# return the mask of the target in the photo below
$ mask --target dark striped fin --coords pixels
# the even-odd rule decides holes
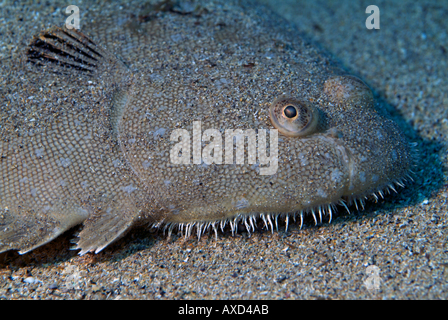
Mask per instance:
[[[59,73],[70,73],[77,71],[89,75],[93,74],[104,65],[105,60],[109,60],[105,51],[98,46],[88,37],[82,33],[74,29],[70,30],[57,27],[53,27],[40,33],[40,34],[34,37],[26,52],[27,61],[34,66],[41,68],[45,68],[47,71]]]

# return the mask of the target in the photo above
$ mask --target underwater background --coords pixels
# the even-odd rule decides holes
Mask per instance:
[[[259,0],[260,5],[267,5],[279,14],[279,23],[290,22],[289,28],[297,28],[297,32],[325,50],[346,67],[349,73],[359,76],[373,89],[381,104],[412,141],[416,142],[419,156],[413,183],[376,203],[368,202],[364,211],[356,211],[349,215],[343,212],[329,224],[318,225],[308,224],[302,231],[292,225],[286,234],[283,228],[273,234],[263,229],[249,237],[243,231],[236,236],[221,235],[216,242],[213,237],[168,239],[163,233],[138,229],[97,255],[77,256],[75,251],[68,251],[75,230],[28,254],[21,256],[14,252],[0,253],[0,299],[105,299],[147,298],[166,299],[448,299],[448,185],[447,181],[448,125],[448,3],[440,1],[283,1]],[[78,5],[82,10],[84,1],[4,1],[0,2],[0,93],[8,87],[4,77],[11,56],[20,50],[20,36],[27,33],[38,33],[41,29],[65,20],[64,8],[70,4]],[[90,9],[95,15],[108,14],[130,3],[122,1],[99,1]],[[368,5],[376,5],[380,11],[380,29],[367,29],[365,23],[370,14],[365,12]],[[136,12],[145,6],[143,2],[135,8]]]

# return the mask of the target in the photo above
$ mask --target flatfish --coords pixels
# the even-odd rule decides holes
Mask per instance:
[[[239,223],[252,233],[259,218],[272,231],[279,218],[284,219],[287,226],[291,217],[312,216],[316,224],[326,219],[330,221],[335,208],[363,204],[365,199],[379,197],[408,180],[413,160],[412,147],[396,124],[381,113],[370,89],[362,80],[348,74],[327,56],[291,29],[285,21],[267,10],[250,2],[205,1],[162,1],[157,5],[149,4],[134,15],[118,14],[83,26],[81,30],[58,27],[42,30],[31,38],[7,76],[8,86],[0,91],[0,162],[0,252],[14,249],[23,254],[52,240],[65,231],[79,224],[83,225],[75,246],[81,254],[100,251],[135,225],[180,229],[188,237],[194,230],[199,237],[206,229],[216,232],[228,223],[235,232]]]

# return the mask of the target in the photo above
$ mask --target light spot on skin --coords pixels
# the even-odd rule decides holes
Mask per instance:
[[[116,168],[121,166],[121,161],[117,159],[116,159],[112,161],[112,163],[114,166]]]
[[[249,201],[247,199],[243,198],[242,198],[236,202],[235,207],[237,209],[243,209],[249,206]]]
[[[340,183],[342,179],[343,175],[343,173],[337,168],[331,172],[330,178],[332,181],[336,183]]]
[[[35,151],[36,157],[40,157],[39,158],[43,156],[44,153],[44,149],[42,148],[37,149]]]
[[[68,158],[60,158],[60,159],[56,161],[58,165],[59,165],[65,168],[69,167],[71,164],[71,160]]]
[[[251,166],[251,170],[252,168],[258,175],[260,171],[260,166],[259,162],[256,163]]]
[[[319,188],[317,190],[317,195],[323,198],[327,198],[328,195],[323,189]]]
[[[134,187],[131,183],[130,185],[121,188],[122,190],[123,191],[128,193],[129,194],[138,189],[139,188]]]
[[[169,205],[168,208],[172,214],[176,215],[180,213],[180,210],[175,208],[177,207],[173,205]]]
[[[298,158],[300,161],[301,166],[305,166],[308,165],[308,160],[305,154],[303,153],[299,153],[298,156]]]
[[[161,128],[160,128],[154,132],[153,135],[154,139],[159,138],[157,137],[161,137],[165,134],[166,130],[167,129]]]
[[[380,130],[378,130],[377,129],[376,134],[378,138],[379,140],[380,138],[380,140],[384,138],[384,137]]]
[[[397,152],[394,150],[392,150],[391,155],[391,159],[393,162],[397,161],[398,157]]]
[[[365,172],[360,172],[359,175],[359,179],[363,184],[366,180]]]
[[[142,164],[143,168],[148,169],[151,165],[150,161],[148,160],[144,160]]]

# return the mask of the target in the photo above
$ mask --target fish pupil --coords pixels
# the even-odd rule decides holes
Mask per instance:
[[[297,115],[297,111],[295,107],[291,106],[287,106],[284,110],[284,113],[287,118],[293,118]]]

